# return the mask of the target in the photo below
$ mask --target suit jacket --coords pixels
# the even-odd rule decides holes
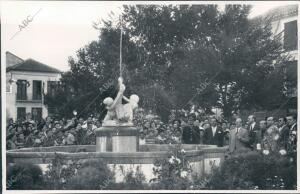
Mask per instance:
[[[255,123],[254,127],[251,130],[251,125],[249,125],[247,131],[248,129],[249,137],[249,144],[248,144],[251,149],[256,149],[256,145],[259,143],[261,143],[262,139],[262,133],[258,125],[258,123]]]
[[[247,130],[248,129],[240,128],[237,134],[237,129],[235,128],[230,131],[229,142],[229,151],[232,152],[244,150],[246,151],[250,150],[249,145],[249,134]]]
[[[200,131],[199,127],[193,126],[185,126],[184,128],[183,126],[182,138],[182,142],[185,144],[199,144],[200,142]]]
[[[204,144],[215,145],[219,146],[217,147],[222,147],[224,143],[224,133],[221,127],[217,126],[217,128],[214,136],[213,133],[213,132],[211,127],[206,129],[204,132],[203,141],[204,139]]]
[[[281,127],[279,132],[279,140],[278,138],[279,147],[282,149],[288,150],[287,149],[289,139],[289,135],[290,131],[289,127],[286,125],[285,125]]]

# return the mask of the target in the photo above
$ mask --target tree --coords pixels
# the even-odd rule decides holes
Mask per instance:
[[[224,12],[220,11],[216,5],[132,5],[123,7],[123,63],[122,75],[125,80],[127,94],[137,93],[141,98],[140,106],[154,110],[166,119],[171,109],[180,109],[185,108],[191,104],[197,104],[204,108],[221,107],[226,117],[230,116],[231,112],[235,109],[247,108],[268,109],[275,107],[285,99],[282,94],[283,82],[283,72],[273,67],[276,65],[282,67],[285,61],[282,55],[283,50],[278,38],[272,36],[269,20],[249,20],[248,17],[251,7],[247,5],[227,5]],[[103,26],[97,27],[100,33],[99,40],[91,43],[77,52],[77,59],[70,58],[69,63],[72,69],[62,77],[66,85],[70,86],[75,90],[71,92],[72,99],[67,106],[78,109],[83,109],[87,112],[105,109],[100,102],[107,96],[115,97],[116,85],[115,81],[119,75],[118,65],[119,61],[119,51],[120,23],[115,24],[113,18],[102,22]],[[99,92],[99,87],[105,85],[108,81],[110,86]],[[276,87],[269,87],[269,83],[276,83]],[[96,104],[86,108],[86,104],[92,103]]]

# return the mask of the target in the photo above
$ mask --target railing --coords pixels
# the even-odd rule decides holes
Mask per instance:
[[[32,103],[42,103],[42,96],[40,96],[40,98],[35,97],[34,99],[31,95],[31,98],[28,97],[28,95],[24,96],[18,96],[18,94],[16,94],[16,102]]]

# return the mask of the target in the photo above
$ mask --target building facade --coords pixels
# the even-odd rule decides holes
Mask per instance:
[[[283,48],[290,58],[288,62],[285,67],[285,74],[286,78],[285,89],[285,93],[289,98],[286,108],[287,108],[287,113],[297,113],[297,86],[298,52],[298,5],[291,5],[281,6],[272,10],[267,13],[271,18],[272,31],[274,35],[278,35],[282,42]]]
[[[25,119],[29,115],[35,120],[39,120],[48,116],[48,107],[44,103],[44,95],[50,92],[53,92],[52,86],[59,81],[61,75],[60,71],[47,65],[41,63],[32,59],[24,60],[20,58],[9,52],[6,52],[6,118],[8,119],[12,118],[14,120],[21,119]]]
[[[290,5],[280,6],[270,10],[265,14],[260,17],[267,19],[271,21],[271,29],[274,37],[279,38],[282,44],[285,54],[289,57],[287,63],[284,67],[285,77],[284,92],[288,99],[286,103],[279,108],[281,109],[275,111],[279,115],[293,114],[297,114],[297,89],[298,55],[298,4],[292,4]],[[268,113],[264,113],[263,115],[268,115]],[[274,111],[271,111],[272,115]]]

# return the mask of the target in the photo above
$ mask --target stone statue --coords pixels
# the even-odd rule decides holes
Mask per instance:
[[[119,91],[115,99],[114,100],[110,97],[104,99],[103,103],[105,104],[107,111],[107,113],[103,121],[103,125],[101,126],[116,126],[120,125],[125,126],[132,126],[133,124],[133,112],[138,106],[139,98],[136,94],[131,95],[129,99],[123,95],[124,92],[126,88],[121,77],[118,80]],[[122,99],[123,99],[128,102],[126,104],[122,104]]]

